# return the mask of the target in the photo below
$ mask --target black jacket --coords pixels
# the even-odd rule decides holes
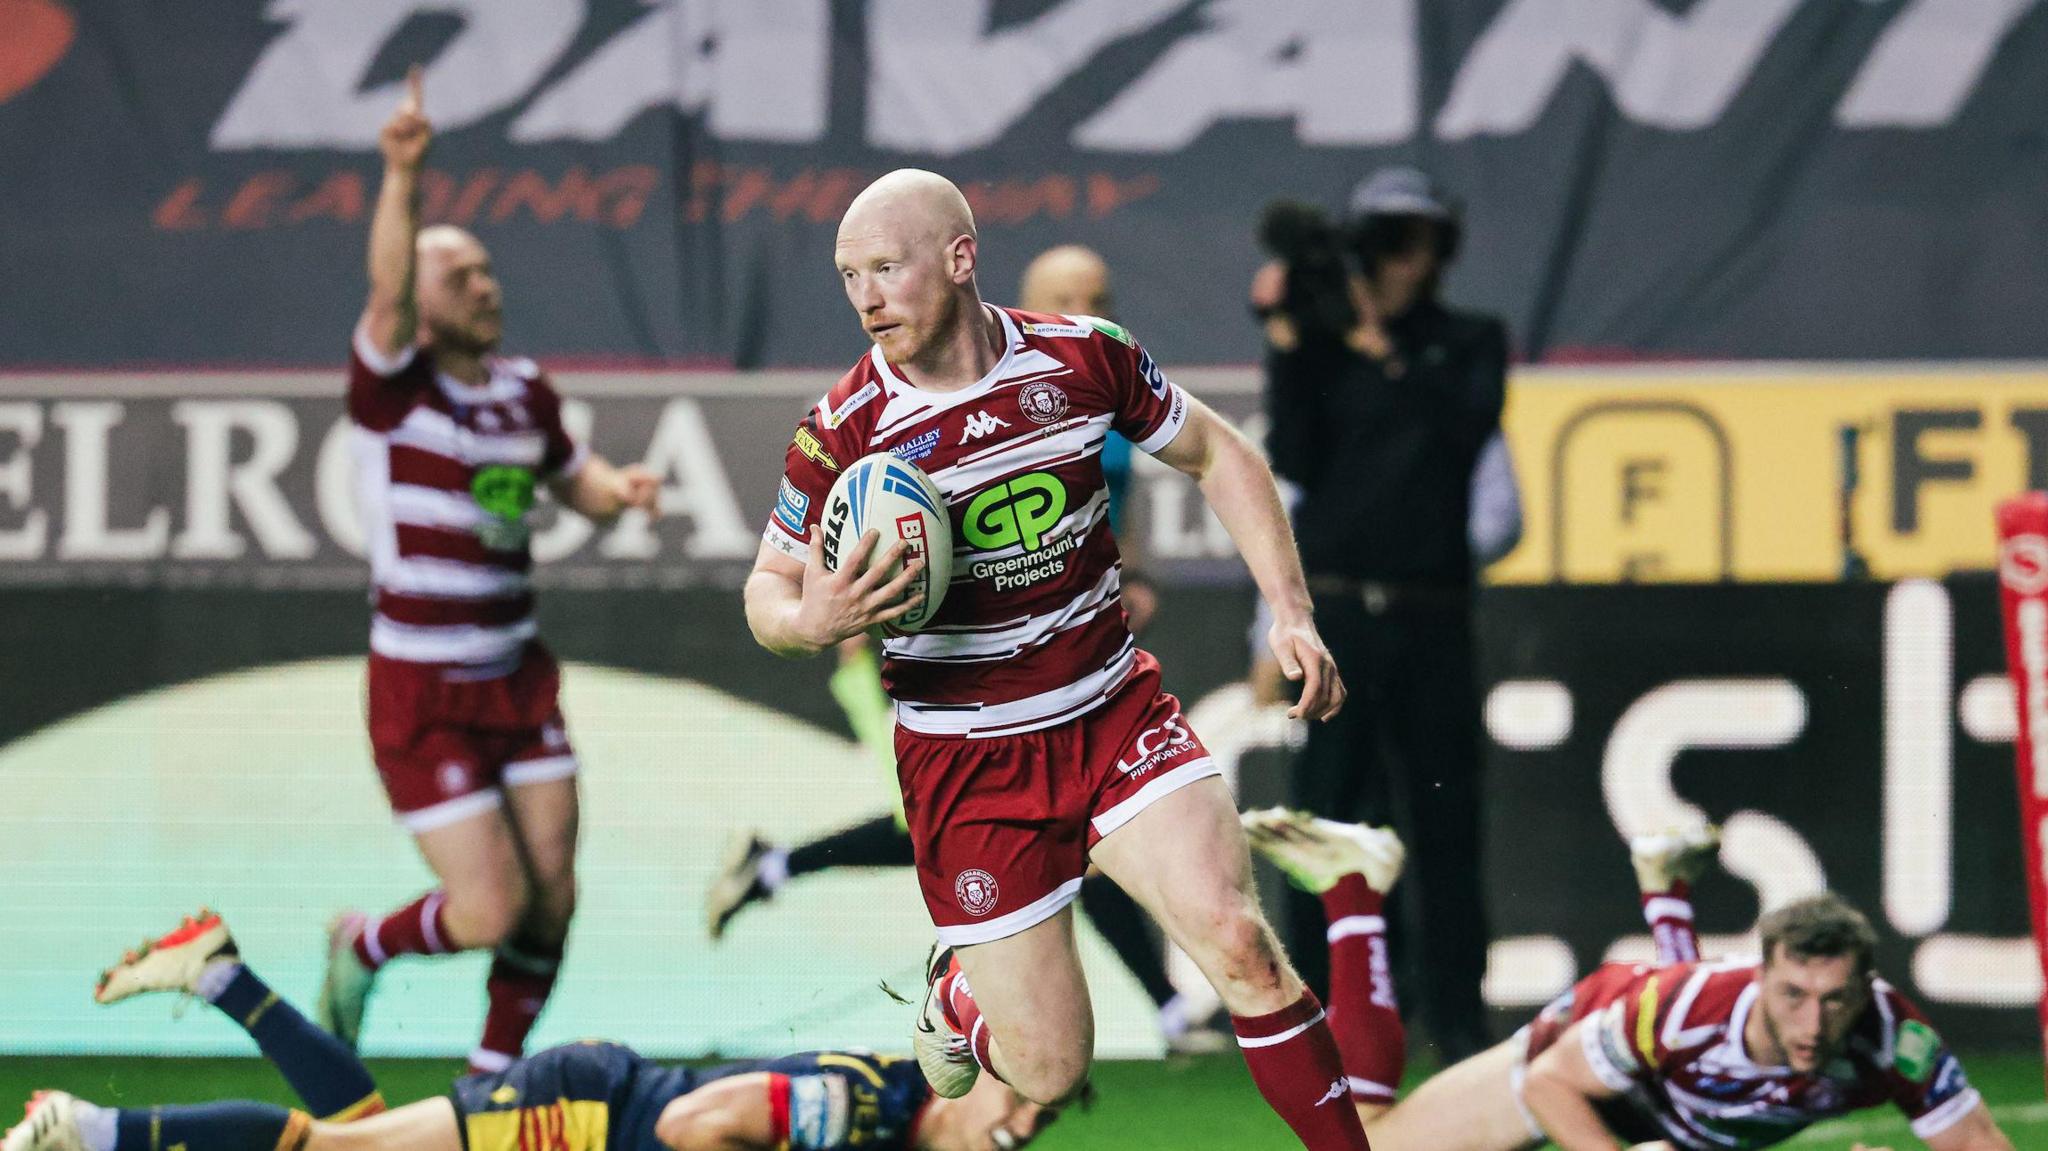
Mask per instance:
[[[1267,363],[1268,450],[1276,473],[1302,489],[1294,521],[1305,567],[1310,574],[1433,586],[1468,586],[1475,573],[1467,532],[1471,478],[1482,447],[1500,426],[1508,357],[1505,327],[1497,318],[1424,302],[1385,326],[1396,352],[1383,364],[1333,340],[1307,341],[1293,351],[1268,350]]]

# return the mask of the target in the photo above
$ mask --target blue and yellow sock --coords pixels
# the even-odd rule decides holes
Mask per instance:
[[[237,963],[231,978],[224,971],[201,983],[207,998],[251,1035],[268,1061],[274,1065],[311,1113],[331,1122],[344,1122],[385,1110],[372,1075],[348,1046],[310,1021],[280,997],[246,966]]]
[[[113,1151],[172,1151],[181,1147],[191,1151],[303,1151],[313,1123],[307,1113],[247,1100],[187,1106],[162,1106],[143,1109],[121,1109],[115,1112]]]

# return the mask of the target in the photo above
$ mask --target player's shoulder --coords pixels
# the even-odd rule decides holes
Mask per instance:
[[[1669,964],[1646,969],[1623,994],[1635,1000],[1628,1005],[1644,1040],[1643,1046],[1669,1053],[1683,1052],[1718,1042],[1730,1030],[1748,988],[1754,983],[1754,964],[1741,961]]]
[[[883,405],[878,402],[886,391],[884,379],[875,365],[872,352],[864,356],[823,395],[803,422],[814,434],[829,441],[859,437],[863,439],[878,417]]]
[[[1869,1006],[1854,1032],[1856,1045],[1864,1049],[1879,1066],[1888,1068],[1896,1064],[1917,1067],[1932,1058],[1944,1046],[1926,1014],[1915,1001],[1881,977],[1872,976]]]
[[[1138,350],[1138,343],[1134,335],[1119,323],[1102,317],[1083,314],[1044,313],[1005,307],[1004,311],[1015,325],[1019,335],[1026,345],[1060,358],[1085,350],[1099,352],[1121,349],[1126,356]]]

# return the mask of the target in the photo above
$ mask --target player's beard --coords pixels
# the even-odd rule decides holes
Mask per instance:
[[[432,346],[448,351],[480,357],[494,352],[500,344],[502,335],[502,318],[476,315],[459,324],[442,321],[428,321],[426,325]]]

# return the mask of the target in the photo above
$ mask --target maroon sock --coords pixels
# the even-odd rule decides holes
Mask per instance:
[[[1269,1015],[1233,1018],[1234,1029],[1253,1080],[1270,1106],[1290,1127],[1308,1151],[1371,1151],[1345,1079],[1342,1060],[1321,1005],[1307,989],[1294,1005]]]
[[[487,979],[488,1009],[482,1037],[469,1059],[471,1072],[501,1072],[521,1056],[526,1039],[544,1007],[556,981],[561,959],[560,945],[547,949],[507,945],[497,948]]]
[[[382,917],[368,919],[353,945],[357,958],[373,971],[392,959],[403,955],[436,955],[450,952],[442,914],[446,894],[438,889],[427,893],[411,903]]]
[[[970,1049],[977,1064],[987,1073],[1001,1080],[993,1065],[991,1047],[993,1040],[967,980],[955,957],[946,975],[942,976],[939,990],[943,1014],[958,1032],[967,1037]]]
[[[1694,925],[1694,910],[1690,900],[1689,884],[1679,881],[1666,892],[1643,893],[1641,897],[1643,915],[1651,930],[1660,964],[1695,962],[1700,958],[1699,942]]]
[[[1405,1030],[1399,1012],[1388,954],[1382,894],[1372,889],[1362,875],[1350,874],[1323,894],[1330,952],[1328,1017],[1353,1099],[1359,1103],[1392,1104],[1395,1100],[1405,1067]]]

